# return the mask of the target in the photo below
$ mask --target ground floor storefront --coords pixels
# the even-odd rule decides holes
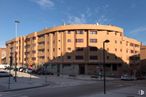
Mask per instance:
[[[103,64],[95,63],[85,64],[81,63],[83,64],[71,64],[67,63],[69,64],[65,63],[67,64],[47,64],[46,68],[47,68],[48,71],[53,73],[56,74],[58,73],[68,75],[72,75],[87,74],[91,75],[94,74],[102,74],[103,72]],[[113,75],[121,73],[122,64],[120,63],[116,63],[118,64],[106,64],[106,74],[109,75]]]

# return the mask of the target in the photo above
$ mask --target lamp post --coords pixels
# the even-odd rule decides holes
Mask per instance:
[[[12,48],[9,49],[11,49],[10,52],[10,60],[9,73],[8,85],[8,89],[10,89],[10,86],[11,82],[10,84],[11,78],[10,74],[11,76],[11,67],[13,63],[12,52]]]
[[[16,60],[16,57],[17,55],[16,55],[17,52],[15,51],[15,76],[14,76],[15,82],[17,82],[17,60]],[[16,41],[17,41],[17,33],[18,33],[18,23],[20,23],[18,20],[15,20],[15,38],[16,38]],[[17,43],[17,42],[16,42]]]
[[[104,94],[106,94],[106,75],[105,66],[106,68],[105,63],[105,43],[109,43],[110,41],[109,40],[105,40],[103,43],[103,73],[104,77],[103,75],[104,79]]]

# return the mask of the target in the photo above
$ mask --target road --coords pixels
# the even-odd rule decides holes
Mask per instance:
[[[1,97],[78,97],[92,94],[99,93],[103,92],[103,82],[101,81],[97,81],[99,82],[85,85],[74,86],[66,87],[58,87],[54,88],[46,87],[34,89],[23,90],[19,91],[13,91],[5,93],[2,93],[0,96]],[[139,85],[146,86],[146,82],[145,80],[143,81],[108,81],[107,84],[107,93],[110,90],[122,88],[130,86]]]

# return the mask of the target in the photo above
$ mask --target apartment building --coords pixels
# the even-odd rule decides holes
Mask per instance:
[[[0,48],[0,64],[6,64],[6,48]]]
[[[15,65],[20,65],[24,64],[24,48],[25,50],[24,45],[24,37],[22,36],[20,37],[18,37],[14,39],[10,40],[6,42],[6,56],[7,54],[6,59],[6,61],[9,65],[10,63],[10,56],[12,56],[12,63],[13,65],[17,64]]]
[[[128,59],[132,56],[139,55],[140,53],[140,47],[141,43],[135,39],[129,38],[125,36],[122,28],[116,26],[110,25],[105,25],[85,24],[74,24],[70,25],[64,25],[51,28],[45,29],[39,32],[35,32],[25,36],[19,37],[15,39],[11,40],[6,43],[7,48],[9,52],[7,61],[9,62],[10,51],[12,54],[15,61],[16,59],[17,64],[27,64],[36,68],[36,67],[40,66],[45,63],[49,67],[47,67],[49,71],[54,72],[55,72],[59,71],[60,73],[67,74],[73,74],[71,73],[78,74],[92,74],[96,72],[100,69],[102,68],[103,58],[103,51],[105,52],[105,61],[107,68],[108,66],[108,71],[112,72],[120,70],[123,64],[128,64],[130,63],[130,59]],[[105,44],[105,50],[103,50],[103,44],[104,40],[109,40],[110,42]],[[14,52],[13,49],[17,49]]]
[[[146,46],[142,45],[141,48],[141,49],[140,56],[141,54],[140,59],[142,60],[146,60]]]

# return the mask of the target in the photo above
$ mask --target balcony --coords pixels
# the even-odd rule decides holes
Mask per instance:
[[[44,42],[45,40],[45,38],[43,36],[42,38],[38,38],[38,42]]]
[[[45,45],[38,45],[38,49],[45,49]]]

